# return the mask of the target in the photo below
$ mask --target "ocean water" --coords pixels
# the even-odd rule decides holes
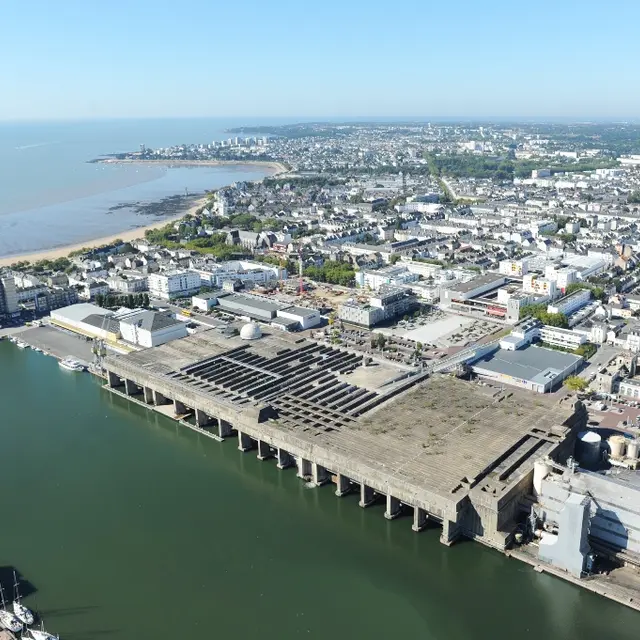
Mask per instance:
[[[122,640],[221,638],[274,640],[418,638],[422,640],[638,640],[640,614],[468,540],[447,548],[439,542],[440,526],[417,534],[411,531],[411,517],[385,520],[383,503],[361,510],[356,493],[337,499],[331,485],[309,489],[296,476],[295,468],[279,471],[273,459],[261,463],[254,452],[241,453],[234,438],[219,443],[188,430],[166,417],[105,391],[91,375],[61,371],[55,359],[0,341],[0,468],[6,481],[0,504],[4,516],[0,554],[0,578],[10,590],[12,567],[23,576],[25,602],[43,617],[46,627],[65,640],[99,639]]]
[[[137,150],[141,144],[154,148],[184,143],[207,143],[229,137],[224,129],[249,124],[281,124],[279,120],[168,119],[164,120],[127,120],[60,122],[0,123],[0,257],[22,254],[76,243],[155,223],[157,218],[136,212],[135,204],[154,202],[175,194],[196,193],[223,186],[237,180],[252,180],[262,178],[268,172],[255,166],[169,168],[155,166],[90,164],[90,160],[108,154]],[[122,204],[130,204],[114,211],[113,207]]]

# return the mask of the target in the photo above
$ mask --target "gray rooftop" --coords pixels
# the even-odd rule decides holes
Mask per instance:
[[[530,346],[523,349],[511,351],[501,349],[485,356],[473,364],[474,369],[480,369],[513,377],[540,384],[546,384],[550,380],[549,376],[555,377],[567,368],[583,360],[580,356],[534,346]]]
[[[479,276],[467,282],[460,283],[451,287],[449,290],[461,293],[466,293],[480,287],[494,283],[498,286],[506,281],[506,277],[497,273],[488,273]]]

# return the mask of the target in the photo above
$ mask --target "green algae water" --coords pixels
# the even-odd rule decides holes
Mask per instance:
[[[308,490],[291,469],[279,472],[274,461],[258,462],[254,452],[240,454],[233,439],[221,444],[179,426],[167,418],[106,392],[92,376],[62,371],[53,358],[21,349],[0,341],[0,472],[2,476],[0,543],[0,566],[16,568],[36,589],[24,602],[42,615],[48,628],[66,640],[98,638],[121,639],[253,638],[286,640],[297,638],[418,638],[426,640],[488,640],[520,638],[637,640],[640,633],[640,614],[468,541],[444,548],[436,528],[417,534],[411,531],[411,518],[385,521],[382,506],[359,509],[356,495],[336,499],[330,486]]]

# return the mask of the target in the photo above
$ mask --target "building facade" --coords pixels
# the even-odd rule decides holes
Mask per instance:
[[[179,297],[188,296],[198,291],[201,285],[199,274],[195,272],[186,270],[161,273],[149,274],[149,291],[151,296],[164,300],[168,300]]]

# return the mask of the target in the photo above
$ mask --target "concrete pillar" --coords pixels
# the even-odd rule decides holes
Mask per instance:
[[[125,378],[124,382],[125,386],[125,393],[130,396],[134,395],[138,391],[139,387],[132,381]]]
[[[361,490],[359,506],[364,508],[370,506],[374,501],[374,490],[368,486],[363,483],[360,488]]]
[[[218,434],[220,438],[231,437],[233,429],[230,423],[222,419],[218,419]]]
[[[247,434],[242,432],[243,431],[238,430],[238,449],[244,452],[249,451],[252,447],[252,442],[251,438]]]
[[[312,470],[310,461],[303,458],[297,458],[297,465],[298,469],[297,473],[298,477],[306,480],[308,477],[312,475]]]
[[[385,518],[390,520],[395,518],[399,516],[401,512],[401,504],[399,500],[391,495],[392,494],[387,494],[386,505],[386,509],[384,514]]]
[[[312,463],[312,480],[315,486],[320,486],[324,484],[330,480],[330,475],[326,468],[316,463]]]
[[[168,398],[158,391],[157,390],[153,390],[154,405],[158,406],[168,404],[171,402]]]
[[[183,415],[187,413],[187,409],[185,405],[181,401],[177,400],[174,400],[174,411],[175,415]]]
[[[291,455],[283,449],[279,448],[277,450],[277,467],[280,469],[284,469],[292,465],[294,461]]]
[[[107,375],[108,385],[110,388],[114,388],[120,385],[121,384],[120,379],[116,374],[110,371],[107,371]]]
[[[207,414],[203,411],[199,409],[195,409],[195,413],[196,425],[201,428],[202,428],[209,424],[211,420]]]
[[[262,440],[258,440],[258,454],[257,456],[259,460],[265,460],[271,457],[272,455],[271,449],[268,443]]]
[[[143,387],[144,401],[147,404],[153,404],[153,391],[148,387]]]
[[[447,546],[451,546],[460,535],[459,530],[458,524],[454,522],[447,519],[443,519],[443,528],[442,533],[439,541]]]
[[[418,507],[414,507],[414,514],[412,528],[413,531],[417,532],[422,531],[426,527],[428,518],[427,512],[423,509]]]
[[[351,483],[348,477],[341,474],[337,474],[336,481],[336,487],[335,496],[341,497],[345,495],[350,492],[351,488]]]

